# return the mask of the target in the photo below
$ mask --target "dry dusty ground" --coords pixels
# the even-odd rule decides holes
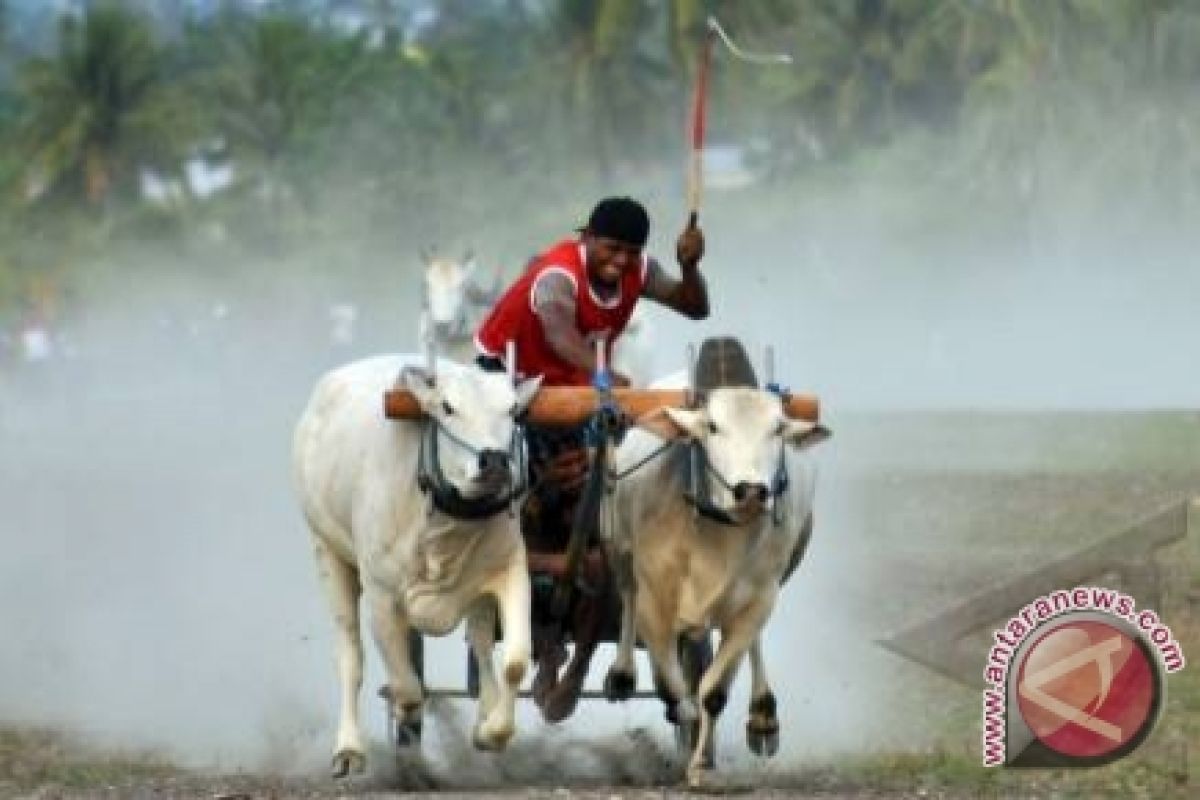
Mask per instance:
[[[107,755],[67,743],[55,734],[27,732],[0,734],[0,797],[75,800],[92,798],[178,798],[182,800],[321,800],[426,796],[449,800],[466,797],[566,800],[610,800],[617,797],[645,799],[696,796],[673,781],[574,782],[564,786],[547,774],[531,780],[528,775],[504,782],[442,784],[411,763],[370,777],[339,783],[320,777],[287,778],[262,774],[213,775],[180,770],[150,758]],[[1196,777],[1170,771],[1151,761],[1083,773],[1064,771],[990,773],[983,778],[969,765],[937,755],[886,757],[859,763],[756,776],[739,774],[722,787],[701,795],[758,798],[794,797],[835,799],[850,798],[954,798],[1195,798]]]

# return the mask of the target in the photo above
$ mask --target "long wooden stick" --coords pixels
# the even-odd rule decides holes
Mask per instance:
[[[690,117],[690,142],[687,190],[687,205],[689,212],[689,225],[694,226],[697,221],[703,185],[703,153],[706,129],[706,104],[709,67],[715,33],[709,25],[700,51]]]
[[[780,53],[772,54],[746,51],[736,45],[720,25],[716,18],[710,15],[706,22],[706,32],[699,56],[690,120],[690,144],[687,187],[687,201],[689,213],[689,226],[696,226],[703,185],[703,155],[706,127],[706,110],[709,69],[715,39],[719,38],[735,58],[747,62],[762,65],[794,63],[791,55]]]

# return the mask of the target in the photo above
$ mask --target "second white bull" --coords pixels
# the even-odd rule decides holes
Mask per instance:
[[[705,784],[713,767],[709,758],[716,719],[723,709],[740,660],[749,652],[753,671],[748,730],[751,745],[770,751],[774,746],[753,744],[778,735],[778,718],[758,642],[775,606],[782,582],[801,557],[811,535],[815,469],[802,451],[830,436],[827,429],[812,422],[786,418],[778,394],[742,386],[713,389],[700,409],[663,409],[631,431],[618,451],[616,471],[630,470],[668,442],[675,445],[618,481],[614,497],[617,521],[611,545],[622,588],[622,636],[607,686],[629,689],[635,685],[634,634],[645,644],[670,713],[686,731],[698,729],[687,771],[688,782],[695,787]],[[678,647],[681,638],[699,639],[719,631],[720,645],[693,694],[685,678]]]

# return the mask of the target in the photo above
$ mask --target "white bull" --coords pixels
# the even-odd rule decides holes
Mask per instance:
[[[433,424],[444,487],[453,487],[456,499],[469,508],[501,505],[514,480],[508,453],[514,442],[514,422],[537,390],[540,379],[527,380],[514,389],[507,376],[440,361],[436,381],[416,365],[417,357],[385,356],[359,361],[332,371],[320,380],[297,426],[294,439],[294,473],[303,511],[311,529],[317,566],[335,622],[336,656],[342,699],[332,768],[338,777],[365,767],[364,743],[357,709],[364,665],[359,622],[359,597],[364,595],[373,633],[387,673],[385,692],[395,719],[408,730],[419,730],[424,695],[409,652],[409,629],[432,635],[446,635],[466,616],[470,643],[480,667],[481,694],[473,743],[483,749],[501,749],[514,734],[514,702],[530,658],[530,592],[525,552],[516,517],[504,510],[468,521],[434,509],[417,484],[423,424]],[[383,416],[383,393],[398,382],[417,396],[428,422],[389,420]],[[492,660],[497,608],[504,638],[502,681],[497,681]]]
[[[725,703],[740,660],[749,651],[753,670],[747,740],[756,751],[774,753],[779,726],[758,640],[774,608],[782,582],[801,557],[811,532],[815,471],[799,451],[828,437],[828,430],[813,423],[785,418],[778,395],[748,387],[714,389],[699,410],[665,408],[639,423],[650,432],[634,429],[618,450],[616,470],[626,471],[661,447],[663,439],[676,441],[675,448],[620,480],[614,497],[617,524],[610,543],[623,598],[622,634],[606,686],[635,686],[634,633],[644,642],[670,714],[686,731],[698,728],[687,768],[688,783],[701,787],[710,774],[714,724]],[[681,637],[699,639],[719,630],[721,642],[694,695],[687,684],[677,647]],[[689,454],[683,443],[698,443],[706,460],[695,474],[708,489],[703,513],[685,495]]]
[[[466,362],[475,356],[473,340],[475,329],[486,311],[498,297],[500,276],[496,273],[491,289],[480,286],[476,277],[477,267],[473,254],[469,252],[460,260],[433,256],[430,252],[421,254],[424,264],[423,280],[424,306],[428,314],[429,331],[422,333],[422,341],[427,336],[432,337],[438,352],[446,354],[456,361]]]

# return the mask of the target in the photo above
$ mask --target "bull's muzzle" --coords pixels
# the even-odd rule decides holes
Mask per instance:
[[[478,479],[481,483],[492,484],[501,484],[507,482],[511,475],[510,460],[508,454],[504,451],[496,449],[485,449],[480,452],[478,465],[479,469]]]
[[[768,489],[766,485],[761,483],[752,483],[743,481],[736,484],[733,488],[734,500],[740,504],[751,502],[764,503],[768,496]]]
[[[737,511],[742,515],[749,516],[757,514],[764,510],[769,496],[768,488],[764,483],[748,482],[742,481],[733,486],[733,495]]]

